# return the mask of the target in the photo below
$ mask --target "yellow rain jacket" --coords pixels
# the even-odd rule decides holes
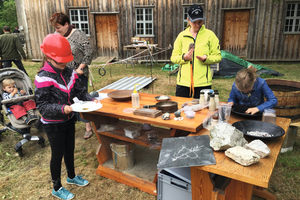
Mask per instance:
[[[206,29],[204,25],[202,25],[195,39],[190,32],[190,27],[181,32],[176,39],[174,43],[174,48],[171,57],[171,61],[176,64],[181,64],[177,77],[177,85],[189,87],[193,90],[193,87],[201,87],[208,86],[212,85],[212,77],[210,68],[210,64],[214,64],[220,62],[222,58],[220,50],[219,40],[216,35],[210,30]],[[193,57],[192,61],[187,61],[183,60],[183,55],[188,52],[190,43],[195,43],[195,48],[193,53]],[[202,62],[195,57],[203,55],[207,55],[207,59],[203,62]]]

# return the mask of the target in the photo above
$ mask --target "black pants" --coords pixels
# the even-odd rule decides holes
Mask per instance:
[[[194,90],[194,94],[195,92],[194,96],[192,92],[191,93],[191,97],[190,94],[190,88],[188,87],[177,85],[176,88],[176,96],[182,97],[186,97],[188,98],[192,97],[196,99],[199,99],[200,97],[200,91],[203,89],[211,89],[211,86],[199,87],[195,87]]]
[[[18,68],[18,69],[22,70],[28,77],[28,75],[21,61],[22,60],[20,60],[14,59],[16,60],[8,61],[3,62],[3,68],[8,68],[12,67],[12,63],[10,62],[14,62],[15,64]]]
[[[52,180],[55,188],[57,186],[61,186],[61,168],[62,158],[64,157],[66,167],[68,176],[71,179],[75,177],[74,160],[75,138],[75,127],[74,116],[72,119],[66,122],[57,124],[44,124],[44,127],[47,134],[51,149],[51,153],[50,168]]]

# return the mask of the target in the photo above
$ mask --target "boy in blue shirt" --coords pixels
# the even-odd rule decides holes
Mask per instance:
[[[277,104],[277,99],[272,91],[267,84],[265,80],[257,76],[256,72],[251,69],[247,68],[239,71],[236,76],[235,81],[232,86],[228,101],[232,105],[244,105],[251,106],[251,108],[247,109],[245,113],[253,115],[258,112],[262,112],[266,109],[274,108]],[[263,99],[266,98],[266,101]]]

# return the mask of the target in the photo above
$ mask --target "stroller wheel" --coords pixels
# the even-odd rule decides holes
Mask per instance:
[[[23,155],[23,151],[22,148],[19,148],[17,151],[18,155],[21,157],[23,157],[24,153]]]
[[[45,140],[39,140],[38,143],[40,146],[41,147],[43,148],[45,145]]]

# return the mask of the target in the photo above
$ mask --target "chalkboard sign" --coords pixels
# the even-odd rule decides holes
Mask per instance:
[[[163,139],[160,153],[159,160],[157,166],[158,169],[170,168],[181,167],[200,166],[207,165],[216,164],[212,148],[209,146],[210,140],[208,135],[202,135],[204,136],[183,137],[165,138]]]

